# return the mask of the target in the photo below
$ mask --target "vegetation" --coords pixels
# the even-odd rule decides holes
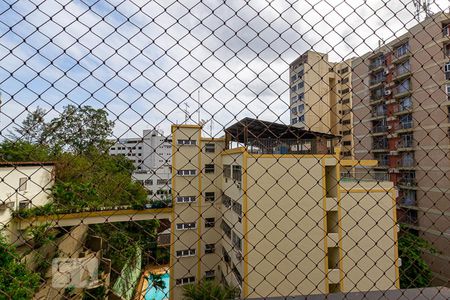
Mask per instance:
[[[238,297],[239,293],[238,289],[227,285],[224,285],[212,280],[202,280],[196,284],[188,285],[184,286],[183,293],[184,299],[189,300],[199,300],[203,299],[226,300],[234,299]]]
[[[162,290],[166,288],[166,285],[163,279],[163,275],[161,274],[150,274],[150,281],[152,282],[152,286],[154,287]],[[147,280],[149,279],[147,278],[146,278]]]
[[[27,269],[24,264],[21,263],[17,254],[13,246],[10,246],[0,234],[0,300],[7,299],[31,299],[35,291],[39,285],[39,275]]]
[[[159,221],[155,219],[156,220],[151,220],[135,222],[111,223],[89,225],[92,232],[108,241],[108,248],[105,255],[111,259],[112,267],[112,272],[111,274],[113,281],[119,276],[121,271],[129,259],[135,255],[136,251],[136,246],[141,247],[143,254],[153,251],[156,246],[157,241],[156,230],[159,226]]]
[[[400,268],[400,284],[401,288],[417,288],[429,286],[432,278],[432,273],[430,268],[422,257],[423,250],[427,250],[431,252],[436,252],[435,248],[428,242],[422,238],[415,235],[409,232],[405,228],[401,233],[398,240],[399,257],[401,258],[402,264]]]
[[[35,249],[48,244],[54,241],[55,241],[58,231],[50,226],[50,225],[46,223],[39,225],[31,226],[26,229],[26,233],[32,238],[34,245]]]
[[[49,161],[54,159],[55,155],[50,148],[44,145],[40,144],[33,144],[29,142],[25,141],[5,141],[0,144],[0,161]]]

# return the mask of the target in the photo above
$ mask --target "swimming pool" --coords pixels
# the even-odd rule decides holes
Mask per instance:
[[[149,277],[147,290],[145,296],[145,300],[158,300],[169,299],[169,288],[170,274],[166,273],[162,275],[162,280],[164,281],[165,285],[164,289],[160,289],[159,287],[154,287],[152,284],[153,280],[153,276],[151,274]]]

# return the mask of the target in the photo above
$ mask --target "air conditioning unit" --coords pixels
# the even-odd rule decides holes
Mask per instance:
[[[391,95],[391,90],[385,90],[384,92],[385,96],[387,96]]]
[[[389,73],[389,69],[384,69],[383,73],[384,75],[388,75]]]
[[[241,182],[236,182],[236,184],[239,190],[240,188],[241,190]]]

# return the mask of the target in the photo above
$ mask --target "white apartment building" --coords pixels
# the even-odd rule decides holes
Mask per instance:
[[[170,197],[171,189],[172,142],[171,137],[167,137],[161,132],[157,130],[143,130],[143,138],[133,138],[119,139],[110,148],[109,155],[121,155],[125,156],[132,161],[136,169],[133,175],[134,180],[141,182],[148,192],[148,196],[149,200],[163,200]]]
[[[44,205],[50,202],[50,190],[54,183],[54,165],[50,162],[0,162],[0,233],[4,235],[11,243],[20,243],[15,225],[12,221],[12,211],[17,210],[31,208]]]
[[[155,130],[143,130],[143,138],[129,138],[119,139],[110,147],[109,152],[110,155],[123,155],[133,161],[137,171],[144,171],[153,170],[171,167],[171,158],[172,154],[171,147],[171,137],[165,137],[162,132]]]

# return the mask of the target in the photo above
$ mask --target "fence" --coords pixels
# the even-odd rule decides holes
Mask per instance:
[[[4,1],[0,1],[0,286],[0,299],[119,299],[253,299],[279,297],[360,298],[381,295],[389,299],[445,299],[449,297],[450,260],[449,139],[450,119],[449,82],[450,12],[446,1],[202,1],[198,0],[108,1]],[[101,241],[101,257],[95,262],[87,237]],[[123,272],[133,264],[132,277]]]

